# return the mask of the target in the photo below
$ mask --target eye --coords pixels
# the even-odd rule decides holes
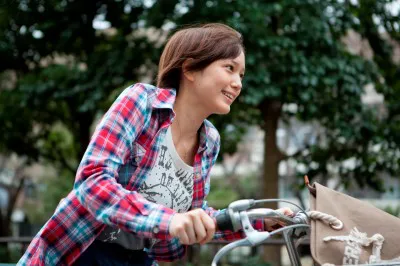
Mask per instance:
[[[234,66],[230,64],[225,66],[227,67],[226,68],[231,71],[235,70],[234,69]]]

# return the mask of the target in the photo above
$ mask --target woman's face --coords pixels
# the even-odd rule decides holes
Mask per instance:
[[[200,71],[196,71],[194,74],[194,88],[193,88],[195,96],[200,103],[204,106],[206,112],[213,114],[227,114],[230,110],[230,106],[239,95],[242,87],[242,80],[245,70],[245,56],[242,51],[239,56],[235,58],[218,60],[212,63],[204,69]]]

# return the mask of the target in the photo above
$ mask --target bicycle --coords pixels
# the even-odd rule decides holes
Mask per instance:
[[[299,254],[297,248],[301,241],[305,238],[310,235],[311,226],[310,223],[311,215],[313,219],[326,220],[333,228],[340,229],[343,227],[343,223],[335,217],[328,214],[321,213],[316,211],[306,211],[292,202],[286,200],[276,199],[262,199],[260,200],[246,199],[232,202],[228,207],[226,211],[216,217],[216,221],[218,229],[223,230],[230,230],[235,231],[243,230],[246,238],[232,242],[220,249],[214,257],[212,262],[212,266],[217,266],[218,261],[227,253],[235,248],[243,246],[249,246],[253,247],[261,244],[274,235],[282,233],[291,264],[294,266],[302,266]],[[286,202],[300,209],[293,217],[286,216],[276,210],[265,208],[249,209],[259,203],[265,203],[267,202]],[[259,218],[269,218],[285,224],[283,227],[271,232],[259,232],[253,228],[251,221]],[[396,265],[400,265],[400,261],[392,262],[387,261],[382,263],[362,264],[358,264],[359,266],[366,265],[383,266]],[[332,264],[326,263],[322,266],[335,266]]]
[[[216,221],[218,229],[235,231],[243,230],[246,237],[243,239],[232,242],[226,245],[217,252],[212,262],[212,266],[217,266],[218,261],[227,253],[233,249],[242,246],[256,246],[261,244],[274,235],[282,233],[284,239],[291,263],[294,266],[302,266],[297,248],[296,240],[300,240],[308,234],[309,228],[307,213],[299,206],[289,201],[276,199],[262,200],[245,199],[232,202],[228,207],[225,212],[216,217]],[[293,217],[288,217],[277,211],[272,209],[266,208],[248,209],[259,203],[276,202],[278,201],[285,202],[293,205],[300,209]],[[284,226],[271,232],[260,232],[254,229],[251,222],[253,219],[268,218],[277,222],[284,223]]]

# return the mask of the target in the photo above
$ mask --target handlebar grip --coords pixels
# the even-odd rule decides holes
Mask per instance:
[[[218,230],[223,230],[221,231],[228,230],[234,231],[233,223],[229,214],[228,211],[225,211],[219,214],[215,217],[216,221],[216,225]]]

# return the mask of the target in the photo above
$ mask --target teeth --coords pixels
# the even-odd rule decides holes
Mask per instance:
[[[222,93],[230,99],[233,99],[233,96],[232,95],[225,92]]]

